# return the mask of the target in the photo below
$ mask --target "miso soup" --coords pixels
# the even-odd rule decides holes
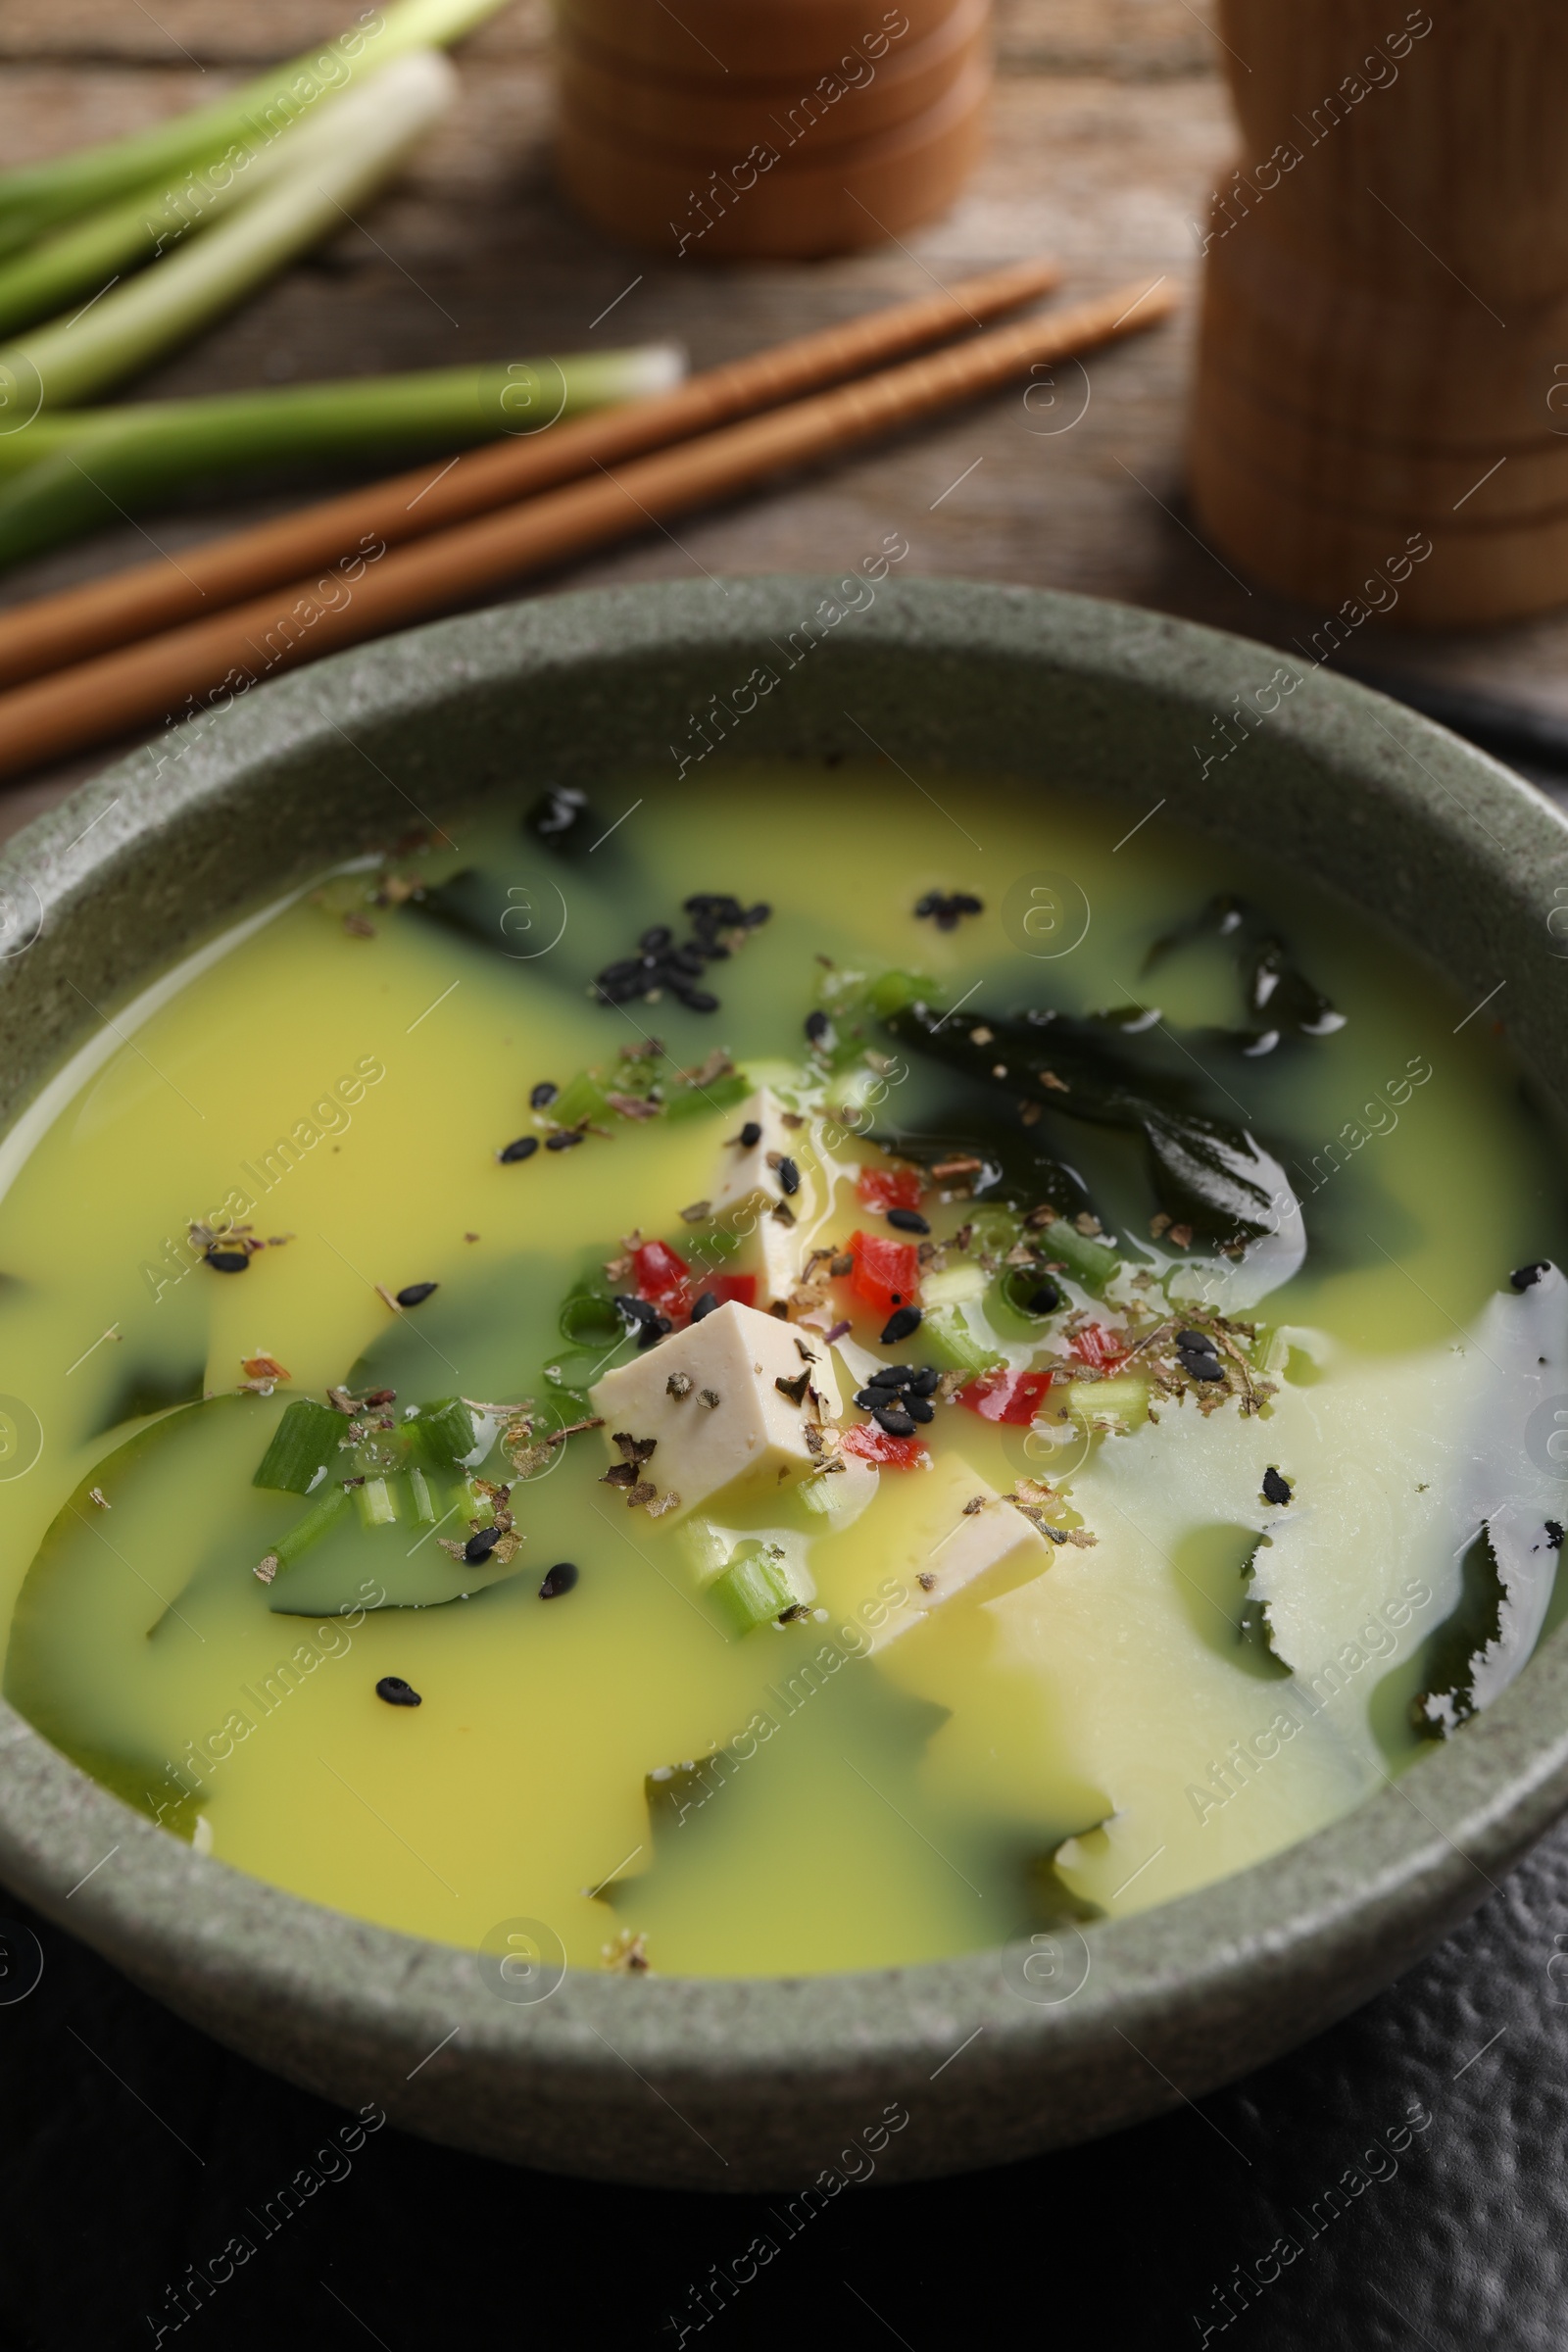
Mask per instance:
[[[8,1696],[56,1746],[168,1832],[263,1880],[388,1927],[472,1947],[505,1921],[534,1920],[575,1967],[746,1975],[906,1964],[1143,1909],[1250,1864],[1342,1816],[1486,1704],[1554,1620],[1561,1480],[1540,1423],[1568,1383],[1560,1147],[1493,1016],[1297,877],[1121,809],[883,764],[733,769],[679,792],[627,773],[580,794],[537,779],[441,834],[330,873],[213,941],[95,1029],[0,1147],[0,1524]]]

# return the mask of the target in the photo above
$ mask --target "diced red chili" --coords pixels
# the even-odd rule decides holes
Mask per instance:
[[[911,1168],[884,1168],[861,1167],[857,1180],[858,1196],[861,1204],[874,1211],[883,1212],[891,1208],[919,1209],[923,1187],[919,1171]]]
[[[733,1301],[751,1306],[755,1304],[758,1278],[753,1274],[708,1276],[697,1278],[697,1296],[711,1293],[721,1304]]]
[[[980,1375],[957,1392],[956,1401],[988,1421],[1023,1427],[1033,1421],[1053,1384],[1051,1372],[1001,1370]]]
[[[855,1261],[851,1289],[885,1317],[899,1306],[918,1302],[919,1261],[916,1246],[856,1231],[850,1238],[849,1250]]]
[[[637,1294],[674,1321],[683,1322],[688,1318],[692,1301],[688,1266],[668,1245],[656,1241],[642,1245],[632,1253]]]
[[[919,1439],[892,1435],[873,1425],[855,1425],[844,1432],[840,1442],[842,1451],[882,1466],[890,1467],[912,1468],[926,1458],[928,1449]]]
[[[1072,1339],[1069,1351],[1082,1363],[1096,1369],[1112,1368],[1121,1362],[1129,1352],[1125,1335],[1091,1324],[1081,1329]]]

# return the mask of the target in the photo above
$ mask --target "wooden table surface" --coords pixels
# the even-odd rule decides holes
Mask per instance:
[[[989,155],[955,211],[907,239],[828,264],[727,266],[628,253],[578,220],[552,185],[547,0],[516,0],[462,48],[463,100],[393,190],[353,227],[137,386],[128,397],[186,394],[676,336],[699,368],[1008,257],[1046,249],[1062,258],[1071,291],[1164,275],[1196,290],[1200,220],[1233,144],[1202,0],[997,0],[998,74]],[[1182,452],[1192,304],[1175,324],[1058,372],[1054,389],[1007,393],[834,466],[806,474],[520,588],[518,593],[646,579],[847,566],[897,528],[911,542],[910,569],[1079,590],[1189,615],[1288,648],[1325,616],[1251,591],[1195,537],[1182,506]],[[0,16],[0,159],[18,164],[159,119],[336,29],[352,11],[323,0],[8,0]],[[1391,672],[1472,686],[1568,718],[1568,616],[1443,640],[1363,630],[1355,658]],[[302,476],[244,498],[208,491],[17,569],[0,582],[0,603],[44,592],[284,509],[322,485]],[[0,838],[107,761],[98,752],[0,792]]]

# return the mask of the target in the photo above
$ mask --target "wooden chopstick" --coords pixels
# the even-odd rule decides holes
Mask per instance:
[[[0,613],[0,686],[19,682],[255,597],[377,540],[390,548],[571,479],[815,390],[1004,315],[1053,290],[1061,278],[1058,265],[1037,257],[972,276],[931,296],[882,309],[699,374],[671,392],[466,452],[433,476],[429,464],[252,528],[77,588]]]
[[[746,488],[787,467],[831,456],[1005,383],[1024,370],[1151,326],[1173,311],[1178,296],[1159,285],[1132,286],[978,335],[950,348],[631,462],[425,538],[369,564],[339,598],[314,578],[0,695],[0,775],[14,775],[54,757],[122,735],[216,691],[237,694],[268,675],[437,612],[534,569],[563,562]]]

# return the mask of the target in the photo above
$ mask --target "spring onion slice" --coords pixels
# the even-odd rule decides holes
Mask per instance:
[[[435,52],[421,51],[401,60],[341,99],[329,114],[289,133],[289,168],[212,228],[70,318],[57,320],[0,351],[0,378],[9,384],[14,407],[68,408],[85,401],[193,336],[317,242],[352,223],[354,208],[376,190],[455,96],[456,71]]]
[[[146,509],[168,493],[277,466],[454,451],[514,431],[518,407],[550,423],[602,407],[664,392],[680,381],[685,360],[677,346],[660,344],[582,355],[217,396],[203,400],[138,403],[120,409],[49,412],[24,431],[0,436],[0,566]]]
[[[340,1451],[345,1424],[341,1414],[307,1397],[290,1401],[252,1479],[255,1487],[304,1495],[314,1491],[323,1470],[335,1462]]]
[[[232,94],[139,132],[0,175],[0,253],[16,252],[61,223],[190,168],[210,166],[232,147],[251,148],[275,138],[326,101],[369,78],[413,50],[444,47],[495,13],[506,0],[400,0],[393,7],[366,12],[379,21],[367,27],[365,19],[331,42],[270,69]]]
[[[350,1508],[350,1490],[335,1482],[327,1487],[320,1499],[272,1545],[271,1549],[280,1569],[285,1568],[346,1516]]]

